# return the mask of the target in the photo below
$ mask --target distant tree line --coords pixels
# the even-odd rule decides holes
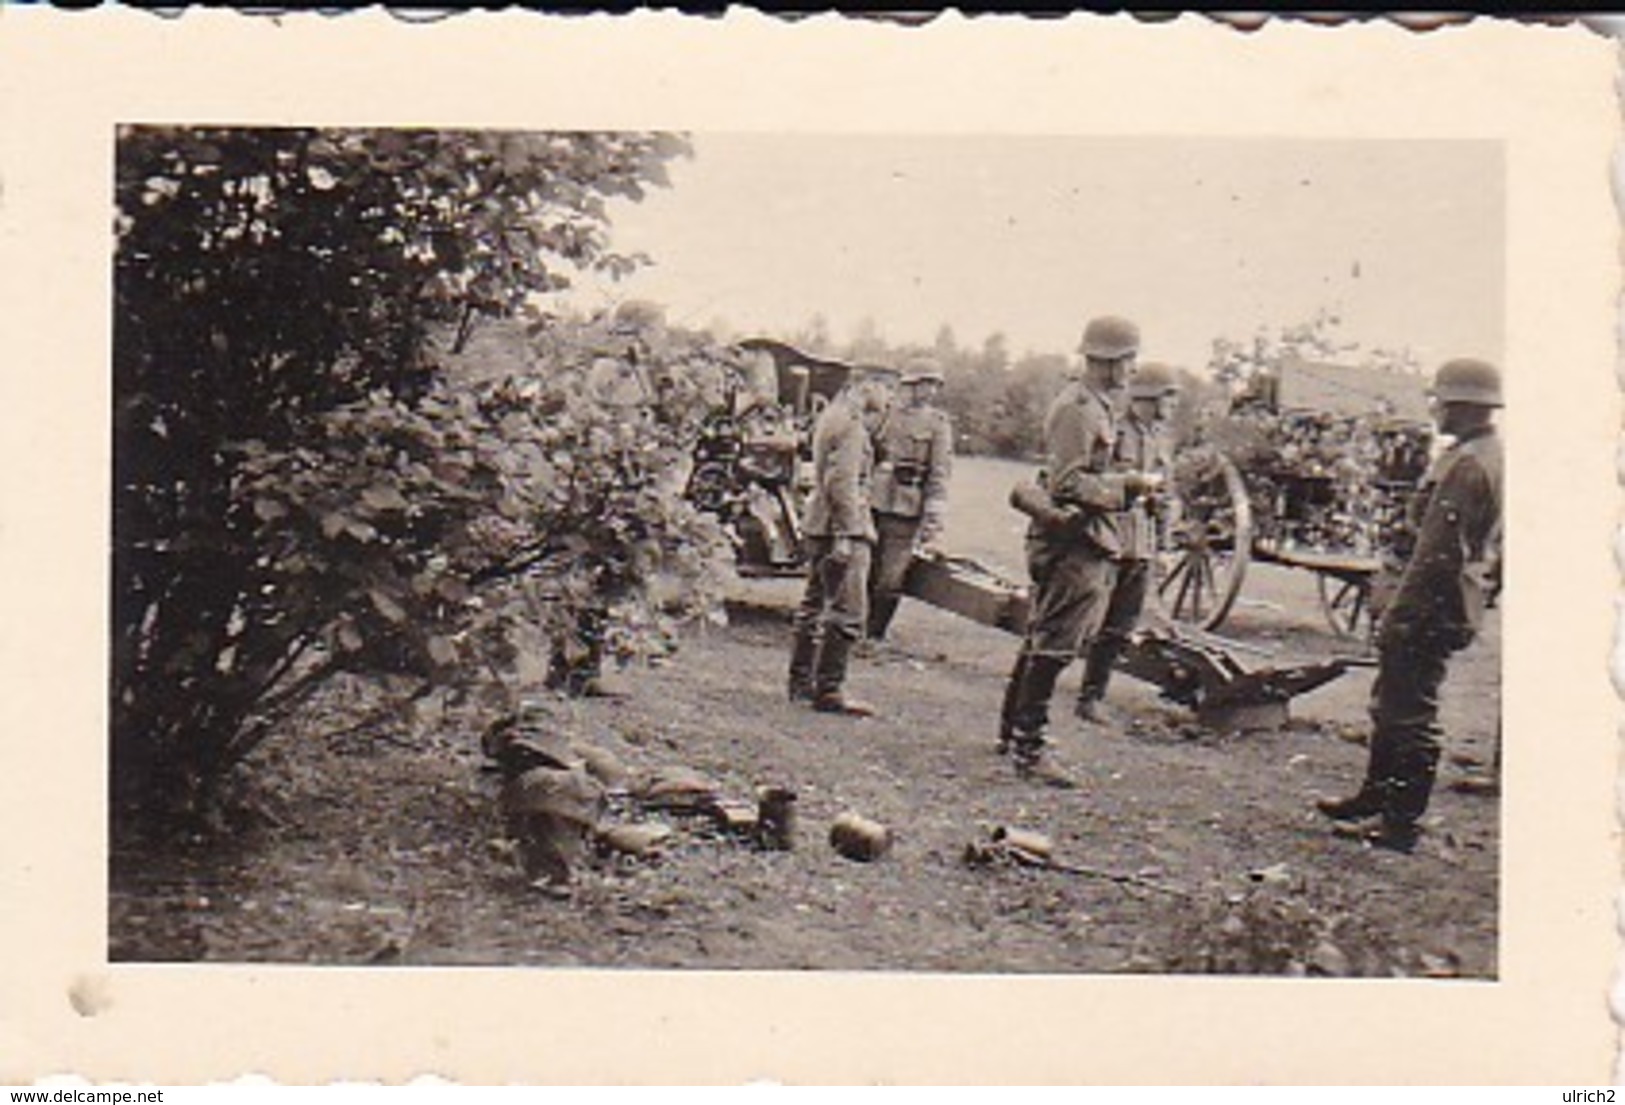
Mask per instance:
[[[911,355],[931,355],[947,378],[939,403],[953,419],[958,452],[1014,459],[1037,459],[1042,452],[1043,421],[1049,405],[1063,387],[1070,358],[1058,353],[1011,353],[1006,336],[996,332],[977,344],[961,344],[951,326],[940,327],[931,345],[887,342],[871,319],[860,322],[848,342],[835,342],[823,317],[817,315],[787,340],[804,350],[857,363],[904,364]],[[1183,389],[1173,420],[1181,434],[1194,425],[1199,408],[1224,399],[1225,388],[1182,367],[1173,367]]]
[[[962,344],[950,325],[941,325],[931,345],[889,342],[873,319],[861,319],[845,342],[835,340],[826,317],[817,314],[785,340],[808,352],[854,362],[899,365],[917,353],[933,356],[947,378],[940,403],[953,419],[959,453],[1036,460],[1042,450],[1042,425],[1048,406],[1064,384],[1070,358],[1065,354],[1028,352],[1014,356],[1003,333],[990,334],[979,344]],[[1225,413],[1232,395],[1244,389],[1255,376],[1279,371],[1281,364],[1294,360],[1329,362],[1405,374],[1422,371],[1414,352],[1405,347],[1364,347],[1341,334],[1342,317],[1327,307],[1302,323],[1274,328],[1260,326],[1250,338],[1214,337],[1206,362],[1198,368],[1170,365],[1182,388],[1172,416],[1175,440],[1191,441],[1200,422]],[[720,333],[732,330],[718,319],[712,325]]]

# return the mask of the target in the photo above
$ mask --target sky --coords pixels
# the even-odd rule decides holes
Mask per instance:
[[[1090,315],[1125,314],[1142,326],[1144,358],[1200,369],[1216,337],[1247,339],[1259,329],[1305,322],[1324,307],[1340,312],[1342,337],[1362,347],[1409,348],[1426,366],[1459,354],[1500,358],[1503,343],[1504,191],[1501,148],[1493,142],[967,136],[743,135],[691,135],[695,155],[672,165],[672,187],[613,209],[615,245],[648,253],[655,263],[617,284],[585,279],[576,294],[591,306],[635,297],[663,304],[672,322],[700,327],[721,320],[742,335],[787,336],[821,313],[839,342],[868,320],[890,341],[928,343],[947,324],[963,346],[1002,332],[1012,352],[1072,352]]]

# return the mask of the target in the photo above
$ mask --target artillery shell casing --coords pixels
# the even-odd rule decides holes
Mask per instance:
[[[646,856],[659,850],[673,836],[670,827],[654,823],[640,824],[626,824],[612,826],[600,833],[598,838],[601,844],[613,851],[638,857]]]
[[[737,835],[754,835],[759,832],[760,818],[758,807],[744,802],[720,801],[709,811],[718,830]]]
[[[841,815],[832,823],[829,836],[830,845],[844,857],[866,863],[879,858],[889,850],[892,842],[892,833],[886,826],[857,814],[848,812]]]
[[[788,788],[777,786],[765,786],[758,789],[757,832],[762,846],[771,850],[792,850],[794,841],[796,792]]]
[[[1033,859],[1048,860],[1053,855],[1053,845],[1050,839],[1043,834],[1033,831],[999,826],[992,831],[991,839],[1009,850],[1022,853]]]

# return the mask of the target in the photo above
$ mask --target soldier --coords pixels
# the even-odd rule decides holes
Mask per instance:
[[[585,554],[582,567],[589,567],[594,593],[579,600],[567,625],[556,627],[552,635],[549,661],[544,686],[572,698],[621,698],[624,692],[605,679],[604,663],[613,602],[626,585],[616,557],[596,548]],[[631,422],[651,418],[658,397],[648,375],[648,331],[663,325],[664,312],[657,306],[639,300],[619,305],[607,325],[604,339],[587,371],[585,383],[587,393],[593,402]]]
[[[1107,721],[1103,702],[1113,669],[1141,615],[1151,579],[1164,500],[1157,496],[1141,495],[1115,516],[1121,548],[1115,559],[1115,578],[1103,623],[1085,655],[1085,669],[1075,712],[1080,720],[1098,725]],[[1165,427],[1178,386],[1169,367],[1149,362],[1136,370],[1128,382],[1129,405],[1126,416],[1121,420],[1113,454],[1115,471],[1153,473],[1168,480],[1173,465]]]
[[[899,604],[906,574],[916,551],[934,544],[941,533],[954,448],[952,425],[947,413],[933,405],[945,379],[930,361],[923,358],[911,364],[901,377],[899,401],[889,412],[876,437],[876,463],[873,500],[877,541],[870,585],[867,636],[872,642],[883,640]]]
[[[1493,412],[1503,405],[1499,370],[1484,361],[1464,359],[1447,362],[1436,373],[1431,398],[1438,431],[1454,440],[1427,471],[1410,506],[1414,543],[1375,632],[1380,664],[1371,694],[1372,732],[1365,778],[1358,792],[1347,799],[1316,802],[1320,812],[1337,821],[1376,821],[1361,830],[1365,839],[1377,846],[1410,853],[1419,835],[1418,822],[1429,803],[1439,755],[1438,696],[1450,656],[1473,642],[1498,569],[1502,500],[1502,448],[1493,423]]]
[[[1101,626],[1112,590],[1115,557],[1123,550],[1115,517],[1141,494],[1160,488],[1160,477],[1137,472],[1111,472],[1117,425],[1109,397],[1123,388],[1137,355],[1140,335],[1136,325],[1125,319],[1108,316],[1089,321],[1080,348],[1084,361],[1081,378],[1072,379],[1052,403],[1045,418],[1046,490],[1055,510],[1036,512],[1026,539],[1028,565],[1033,584],[1028,627],[1007,687],[1001,712],[999,751],[1013,753],[1018,772],[1051,786],[1070,787],[1073,781],[1042,763],[1049,706],[1059,675],[1074,658],[1084,653]]]
[[[777,410],[780,397],[777,370],[772,355],[762,349],[737,344],[731,347],[738,369],[739,385],[734,398],[734,413],[741,418],[763,411]]]
[[[839,393],[819,416],[813,432],[814,485],[805,517],[809,567],[805,594],[794,617],[795,631],[788,683],[791,701],[810,701],[817,711],[854,716],[871,716],[873,708],[842,693],[849,653],[865,631],[868,579],[876,533],[870,496],[874,459],[872,434],[888,406],[894,374],[869,369],[851,374]]]

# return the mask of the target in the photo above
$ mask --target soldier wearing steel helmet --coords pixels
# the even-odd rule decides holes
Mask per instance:
[[[1141,615],[1148,592],[1166,500],[1156,495],[1141,495],[1133,498],[1115,518],[1121,546],[1116,556],[1113,587],[1100,630],[1089,643],[1080,692],[1075,711],[1081,721],[1098,724],[1108,721],[1103,702],[1113,669]],[[1165,480],[1171,477],[1172,461],[1166,426],[1179,387],[1170,367],[1148,362],[1137,368],[1128,380],[1128,408],[1119,423],[1112,464],[1116,471],[1154,474]]]
[[[1048,496],[1058,510],[1033,517],[1025,543],[1032,582],[1029,623],[1007,686],[1001,714],[998,750],[1012,754],[1018,772],[1050,785],[1069,787],[1073,781],[1044,761],[1049,708],[1058,677],[1075,657],[1083,653],[1099,630],[1111,596],[1116,558],[1123,550],[1117,515],[1139,496],[1161,487],[1160,477],[1134,472],[1112,471],[1118,424],[1111,398],[1121,392],[1134,365],[1141,340],[1137,325],[1126,319],[1103,315],[1088,322],[1081,345],[1082,371],[1059,393],[1046,414],[1044,434]]]
[[[1418,823],[1429,803],[1439,757],[1438,696],[1450,656],[1473,642],[1487,603],[1499,586],[1503,482],[1502,446],[1494,425],[1494,412],[1503,405],[1499,370],[1482,360],[1460,359],[1444,363],[1436,374],[1430,398],[1439,432],[1454,441],[1428,469],[1409,508],[1414,542],[1376,627],[1379,666],[1369,705],[1373,724],[1365,778],[1358,792],[1343,800],[1317,802],[1320,812],[1337,821],[1365,822],[1361,833],[1373,845],[1410,852],[1419,837]]]
[[[906,575],[916,551],[932,546],[941,535],[954,453],[953,427],[947,413],[933,404],[946,379],[929,358],[911,360],[899,378],[899,395],[876,434],[876,465],[873,489],[873,510],[878,537],[871,575],[867,635],[871,641],[883,640],[899,605]]]
[[[620,304],[607,320],[601,320],[601,339],[585,378],[586,394],[594,404],[622,412],[630,420],[659,415],[661,396],[657,381],[650,378],[649,338],[664,326],[664,310],[648,301],[636,300]],[[554,629],[544,686],[569,697],[614,698],[622,696],[615,686],[605,680],[604,661],[611,621],[609,593],[620,587],[615,581],[622,571],[611,549],[593,548],[583,555],[602,584],[598,593],[583,598],[575,605],[567,623]]]
[[[874,452],[871,436],[890,403],[895,373],[879,370],[853,371],[839,393],[820,414],[813,430],[812,453],[814,484],[805,515],[804,531],[808,550],[809,571],[803,597],[794,616],[794,632],[787,688],[791,701],[808,702],[819,712],[861,717],[873,714],[873,707],[847,695],[843,689],[851,650],[863,635],[867,619],[868,580],[876,536],[871,499]]]

